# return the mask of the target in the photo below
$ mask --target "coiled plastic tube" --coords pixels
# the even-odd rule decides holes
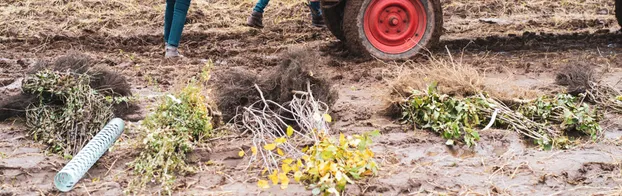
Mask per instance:
[[[93,137],[81,151],[59,172],[57,174],[54,179],[54,183],[57,189],[63,192],[70,191],[74,186],[96,162],[114,143],[122,133],[124,129],[124,121],[118,117],[110,121],[97,135]]]

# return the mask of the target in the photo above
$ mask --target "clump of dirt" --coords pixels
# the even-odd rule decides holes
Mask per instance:
[[[578,65],[569,65],[556,74],[556,83],[563,86],[566,86],[568,93],[575,96],[584,97],[590,102],[617,113],[622,113],[622,104],[615,100],[617,96],[622,95],[620,91],[611,86],[605,84],[596,77],[596,72],[592,66]]]
[[[596,81],[595,74],[595,70],[590,66],[584,65],[575,64],[567,66],[559,72],[557,74],[555,79],[557,84],[568,87],[568,93],[576,96],[584,92],[590,88],[592,82]]]
[[[306,92],[309,84],[312,92],[315,98],[331,106],[335,103],[338,98],[337,91],[331,88],[331,84],[328,79],[320,75],[316,68],[319,66],[318,58],[318,54],[309,54],[308,50],[301,48],[290,50],[282,55],[280,65],[268,71],[262,77],[245,70],[236,68],[220,73],[213,86],[217,104],[223,115],[223,120],[227,121],[233,118],[236,114],[239,108],[247,106],[261,99],[260,95],[254,85],[256,84],[261,90],[265,99],[274,101],[281,104],[291,101],[294,95],[293,91],[301,91]]]
[[[80,75],[88,76],[88,84],[90,88],[100,93],[105,97],[128,97],[132,95],[131,91],[131,87],[124,76],[108,69],[103,65],[97,65],[94,60],[85,54],[73,52],[58,58],[52,62],[41,61],[37,62],[33,68],[27,72],[24,79],[37,78],[36,74],[46,70],[58,72],[65,72]],[[39,94],[24,92],[18,92],[16,93],[0,95],[0,120],[4,120],[11,117],[18,116],[25,116],[26,108],[36,102]],[[133,113],[139,109],[138,106],[127,101],[118,101],[114,106],[114,114],[119,117]],[[49,103],[63,103],[52,96],[54,100]]]
[[[6,119],[17,116],[25,116],[25,110],[30,104],[35,103],[36,97],[29,95],[24,94],[17,92],[19,93],[9,93],[0,95],[0,121],[6,120]]]

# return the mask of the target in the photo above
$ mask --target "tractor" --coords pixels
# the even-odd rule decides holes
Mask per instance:
[[[421,50],[436,45],[442,33],[443,17],[440,0],[321,0],[321,6],[327,28],[340,40],[346,43],[347,47],[351,52],[365,56],[372,56],[384,60],[404,60],[414,58]],[[615,0],[616,17],[622,27],[622,0]]]

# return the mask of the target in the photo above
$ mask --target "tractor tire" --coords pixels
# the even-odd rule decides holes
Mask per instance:
[[[426,49],[437,44],[442,33],[442,28],[443,18],[440,0],[347,0],[345,7],[343,25],[343,30],[345,34],[346,44],[350,52],[364,56],[372,56],[384,60],[407,60],[416,57],[422,49]]]
[[[622,28],[622,0],[616,0],[615,3],[615,12],[616,18],[618,22],[618,23]]]
[[[337,3],[326,3],[325,1],[321,1],[321,8],[324,19],[326,26],[335,37],[342,41],[345,41],[345,35],[342,28],[345,3],[346,0],[342,0]]]

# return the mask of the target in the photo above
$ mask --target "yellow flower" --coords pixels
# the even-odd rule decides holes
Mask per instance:
[[[238,155],[241,157],[243,157],[245,154],[246,153],[242,150],[238,152]]]

